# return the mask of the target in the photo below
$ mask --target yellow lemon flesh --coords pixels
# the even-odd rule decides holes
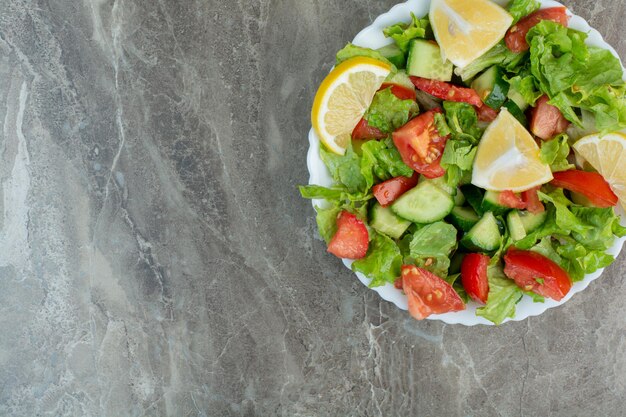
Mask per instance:
[[[449,59],[456,67],[463,68],[484,54],[503,39],[513,21],[513,17],[501,7],[489,0],[432,0],[429,16],[435,36],[445,58]]]
[[[316,94],[312,111],[312,125],[320,140],[328,149],[337,154],[343,155],[351,139],[352,132],[371,104],[375,94],[391,71],[391,67],[386,63],[367,57],[355,57],[340,64],[324,79]]]
[[[553,176],[549,166],[540,160],[540,150],[537,144],[530,134],[519,121],[503,108],[496,120],[487,128],[479,144],[473,168],[472,184],[491,191],[506,191],[521,192],[546,183],[552,180]]]
[[[613,191],[618,197],[623,208],[626,210],[626,135],[623,133],[612,133],[602,136],[596,134],[587,136],[581,139],[573,145],[575,151],[581,156],[594,168],[601,174],[610,185]]]

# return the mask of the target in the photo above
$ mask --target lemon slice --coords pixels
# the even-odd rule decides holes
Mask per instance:
[[[312,125],[320,139],[329,150],[340,155],[344,154],[351,139],[352,132],[372,102],[375,94],[391,71],[391,67],[386,63],[367,57],[355,57],[340,64],[324,79],[317,92],[314,100],[312,112]]]
[[[474,164],[472,178],[472,184],[491,191],[506,191],[521,192],[546,183],[552,180],[553,176],[549,166],[540,160],[540,149],[530,134],[519,121],[503,108],[496,120],[487,128],[479,144]]]
[[[463,68],[481,56],[502,40],[513,21],[513,17],[501,7],[489,0],[432,0],[429,16],[435,36],[445,58],[449,59],[456,67]]]
[[[600,173],[610,185],[613,191],[618,197],[623,208],[626,210],[626,135],[623,133],[611,133],[604,136],[597,134],[590,135],[581,139],[573,145],[575,151]]]

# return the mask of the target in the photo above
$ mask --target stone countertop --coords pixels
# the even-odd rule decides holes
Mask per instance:
[[[339,262],[327,254],[317,234],[311,204],[300,198],[295,186],[307,182],[305,159],[310,106],[317,85],[330,68],[334,52],[395,2],[391,0],[184,0],[7,0],[0,3],[0,118],[3,122],[0,147],[0,416],[500,416],[621,416],[626,405],[626,321],[624,315],[626,257],[622,255],[603,277],[565,305],[534,318],[496,328],[451,326],[432,321],[418,322],[362,286]],[[571,0],[568,5],[595,26],[622,55],[626,55],[623,27],[626,9],[620,0]]]

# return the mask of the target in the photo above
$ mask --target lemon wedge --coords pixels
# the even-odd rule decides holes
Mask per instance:
[[[626,210],[626,135],[623,133],[611,133],[603,136],[596,134],[590,135],[583,138],[576,142],[573,146],[578,155],[582,156],[587,162],[601,174],[610,185],[613,191],[618,197],[623,208]]]
[[[312,108],[312,126],[320,139],[328,149],[337,154],[343,155],[351,139],[352,132],[371,104],[374,96],[391,71],[391,67],[386,63],[367,57],[355,57],[344,62],[337,66],[324,80],[317,91]]]
[[[442,51],[443,57],[453,62],[456,67],[463,68],[481,56],[502,40],[513,21],[513,17],[500,6],[488,0],[432,0],[429,15],[435,37]]]
[[[495,121],[487,128],[479,144],[474,164],[472,178],[472,184],[491,191],[506,191],[521,192],[546,183],[552,180],[553,176],[549,166],[540,160],[540,149],[530,134],[504,107]]]

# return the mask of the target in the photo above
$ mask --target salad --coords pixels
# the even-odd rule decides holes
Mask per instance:
[[[586,45],[587,34],[568,28],[569,15],[565,7],[542,9],[536,0],[512,0],[505,9],[487,0],[431,0],[430,14],[384,28],[384,34],[394,42],[377,50],[348,45],[337,53],[337,65],[318,89],[312,113],[313,128],[323,145],[319,154],[335,183],[330,187],[311,185],[299,187],[303,197],[324,202],[316,207],[318,231],[328,245],[328,252],[340,258],[353,259],[352,269],[369,277],[371,287],[393,284],[408,297],[409,312],[415,319],[464,310],[469,303],[478,303],[477,315],[498,324],[515,315],[516,305],[526,294],[539,303],[546,299],[563,300],[575,282],[615,261],[607,252],[616,238],[626,236],[614,209],[626,202],[626,136],[619,132],[626,127],[626,99],[621,62],[607,50]]]

